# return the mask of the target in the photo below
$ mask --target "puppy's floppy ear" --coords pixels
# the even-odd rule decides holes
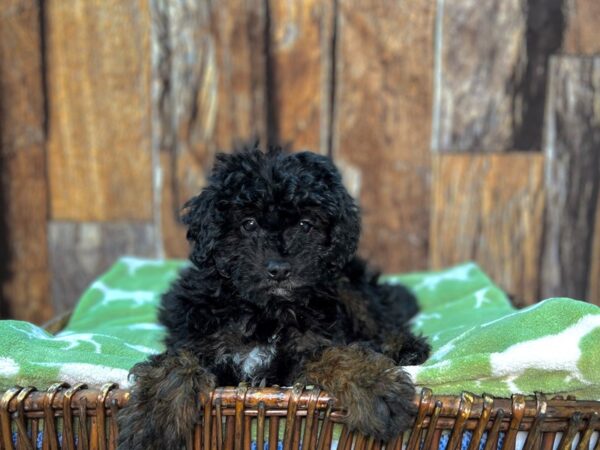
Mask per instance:
[[[359,210],[354,200],[346,190],[344,186],[340,183],[336,190],[339,211],[338,212],[337,218],[332,227],[330,236],[331,242],[331,252],[333,265],[341,269],[351,260],[357,250],[360,233],[360,223]]]
[[[219,225],[216,217],[218,213],[215,207],[216,199],[215,190],[210,187],[203,190],[199,195],[192,198],[184,204],[181,220],[184,224],[188,226],[187,237],[188,241],[192,244],[192,248],[190,258],[197,266],[209,264],[212,264],[211,259],[216,243],[219,238]]]
[[[316,199],[316,203],[327,210],[327,215],[331,218],[330,243],[327,259],[337,269],[343,268],[352,258],[357,250],[360,233],[360,223],[359,208],[344,186],[341,175],[331,158],[306,151],[292,154],[289,158],[294,158],[310,171],[313,178],[318,180],[316,190],[308,195]]]
[[[208,186],[198,195],[190,199],[184,204],[181,219],[182,223],[188,226],[187,237],[192,246],[190,260],[198,266],[213,265],[212,257],[217,242],[220,238],[221,228],[221,213],[216,207],[218,190],[222,189],[221,182],[228,174],[228,166],[235,157],[231,154],[217,152],[211,172],[208,178]]]
[[[327,189],[320,193],[329,211],[329,215],[333,218],[332,227],[330,231],[330,246],[329,259],[333,266],[339,269],[343,268],[352,258],[357,250],[360,233],[360,221],[359,208],[344,186],[340,172],[330,158],[308,152],[298,154],[298,158],[303,159],[305,164],[312,165],[314,172],[319,174],[325,182]]]

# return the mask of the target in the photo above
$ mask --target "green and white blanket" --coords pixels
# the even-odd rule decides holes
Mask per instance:
[[[518,393],[576,394],[579,399],[600,399],[600,307],[563,298],[546,300],[523,310],[513,309],[506,296],[475,264],[467,263],[444,271],[385,276],[382,281],[392,283],[401,282],[411,287],[419,299],[423,311],[412,321],[414,329],[428,337],[433,349],[430,359],[423,366],[407,367],[417,384],[432,388],[435,393],[457,394],[463,390],[502,396]],[[185,263],[181,261],[146,260],[127,257],[121,259],[85,291],[66,329],[54,336],[29,323],[14,321],[0,321],[0,390],[16,384],[44,388],[56,381],[74,382],[83,380],[92,386],[111,381],[128,387],[128,370],[133,364],[162,349],[161,339],[165,331],[156,322],[156,307],[161,293],[167,289]]]

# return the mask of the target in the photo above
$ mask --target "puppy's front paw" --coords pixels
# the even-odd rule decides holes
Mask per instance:
[[[180,450],[190,440],[200,407],[198,397],[208,398],[209,393],[215,387],[215,376],[200,366],[196,358],[188,352],[181,351],[177,353],[166,353],[152,356],[149,360],[137,364],[130,373],[136,378],[131,397],[127,405],[119,412],[118,419],[120,431],[117,450]]]
[[[411,427],[418,409],[412,402],[414,395],[414,387],[404,372],[398,368],[394,368],[382,373],[377,374],[378,378],[373,379],[371,384],[367,382],[365,386],[355,384],[347,390],[335,394],[347,410],[346,422],[351,429],[355,429],[366,435],[386,441],[396,436]]]
[[[307,366],[307,375],[318,384],[335,396],[339,402],[347,411],[345,421],[350,428],[369,436],[386,441],[400,434],[412,425],[417,409],[413,402],[415,389],[408,375],[391,360],[383,355],[355,346],[327,349],[320,360]]]

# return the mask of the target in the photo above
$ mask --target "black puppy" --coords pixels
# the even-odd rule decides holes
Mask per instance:
[[[187,236],[192,245],[191,265],[163,297],[158,320],[167,327],[166,351],[132,368],[135,382],[129,404],[119,413],[120,433],[118,449],[179,449],[189,441],[200,410],[199,398],[207,395],[216,386],[248,382],[254,386],[301,383],[317,385],[333,394],[348,411],[346,422],[351,428],[384,440],[408,428],[414,417],[414,387],[406,374],[396,366],[420,364],[428,357],[429,347],[423,338],[413,335],[405,322],[418,311],[414,297],[402,286],[377,285],[377,277],[356,256],[360,227],[358,207],[343,186],[340,175],[329,158],[307,152],[288,155],[274,149],[265,154],[256,148],[218,157],[207,187],[187,203],[183,221],[189,228]]]

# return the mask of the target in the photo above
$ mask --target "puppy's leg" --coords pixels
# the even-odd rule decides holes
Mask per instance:
[[[397,365],[415,365],[422,364],[429,356],[431,348],[424,337],[413,334],[408,328],[404,328],[388,330],[381,332],[383,333],[381,348],[382,353],[391,358],[395,361]]]
[[[345,420],[350,428],[380,439],[387,440],[409,428],[412,424],[416,413],[416,406],[412,403],[415,392],[414,386],[406,373],[396,366],[393,360],[383,355],[356,345],[351,345],[346,347],[330,347],[324,351],[319,359],[306,365],[304,374],[307,384],[314,384],[320,386],[335,396],[348,413]]]
[[[376,288],[378,297],[384,312],[383,319],[393,320],[395,324],[407,322],[418,313],[419,308],[415,295],[402,285],[378,284]]]
[[[186,352],[165,353],[151,357],[148,361],[137,364],[130,372],[136,377],[129,402],[118,414],[119,431],[118,450],[152,450],[181,449],[192,434],[200,410],[199,395],[207,396],[215,385],[215,376],[199,365],[197,358]]]

